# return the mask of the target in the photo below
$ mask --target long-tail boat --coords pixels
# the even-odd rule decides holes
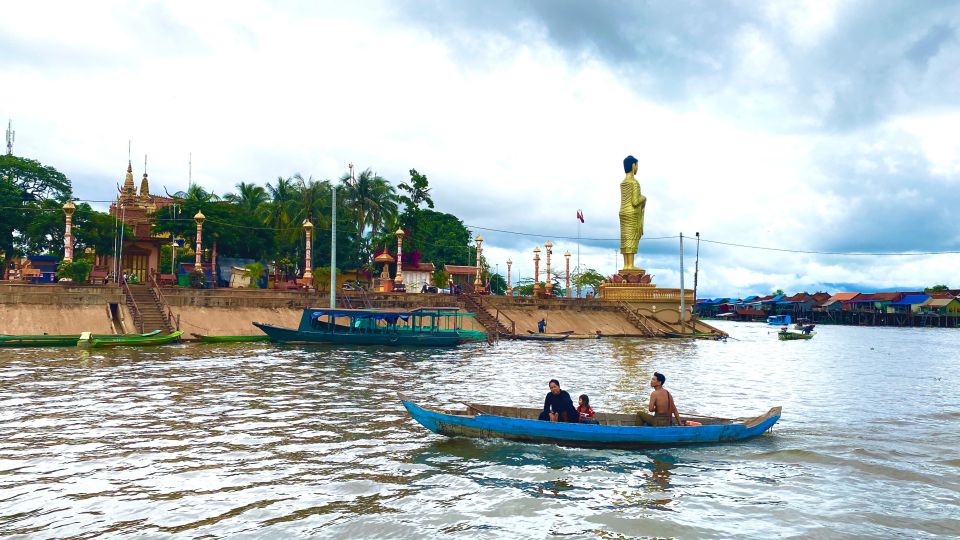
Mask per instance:
[[[82,334],[73,334],[69,335],[0,335],[0,347],[57,347],[76,346]],[[120,334],[116,335],[108,334],[102,334],[92,335],[91,338],[100,339],[143,337],[151,336],[159,333],[160,329],[144,334]]]
[[[344,309],[308,308],[303,311],[298,329],[285,328],[257,322],[252,322],[275,342],[316,344],[321,343],[363,345],[450,347],[473,338],[461,330],[461,318],[474,316],[453,307],[425,307],[410,310],[390,309]]]
[[[730,442],[746,440],[760,435],[771,429],[781,417],[781,406],[773,407],[763,414],[752,418],[739,418],[731,419],[701,416],[681,413],[681,417],[696,421],[694,425],[655,427],[644,425],[638,414],[620,413],[596,413],[594,418],[599,424],[551,422],[538,420],[541,409],[535,408],[465,404],[464,409],[446,410],[419,406],[400,393],[401,402],[413,419],[431,431],[442,435],[489,439],[503,439],[520,442],[594,448],[637,448]]]
[[[168,334],[161,334],[146,336],[126,336],[122,337],[118,336],[98,337],[84,335],[76,343],[77,346],[87,346],[93,348],[106,348],[122,346],[147,346],[167,344],[178,341],[183,332],[178,330]]]
[[[785,331],[779,331],[778,334],[778,340],[807,340],[812,339],[816,332],[803,333],[799,332]]]
[[[219,344],[226,343],[255,342],[263,342],[271,340],[268,335],[247,335],[217,336],[192,333],[192,336],[202,343],[215,343]]]

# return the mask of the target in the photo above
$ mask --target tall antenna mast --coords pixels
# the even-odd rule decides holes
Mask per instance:
[[[128,162],[130,162],[132,158],[131,157],[131,140],[128,139]]]
[[[12,149],[15,137],[15,133],[12,129],[12,118],[8,122],[8,127],[6,131],[6,139],[7,155],[12,155]]]
[[[188,189],[193,186],[192,185],[192,152],[189,153],[188,162]]]

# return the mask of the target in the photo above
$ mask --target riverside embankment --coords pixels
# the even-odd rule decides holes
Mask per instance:
[[[66,334],[90,331],[97,333],[121,333],[138,331],[122,290],[116,285],[99,286],[66,284],[34,285],[2,283],[0,289],[0,334]],[[210,289],[162,288],[162,295],[174,318],[179,317],[179,326],[188,337],[190,333],[218,335],[257,335],[261,332],[250,323],[254,321],[284,326],[297,326],[303,307],[329,306],[329,297],[327,293],[246,289]],[[644,332],[625,316],[619,304],[598,299],[539,299],[511,297],[484,297],[481,308],[519,335],[536,330],[538,321],[545,318],[549,332],[571,331],[578,334],[593,334],[598,330],[609,336],[642,336]],[[407,308],[441,306],[457,306],[473,313],[475,307],[454,296],[447,295],[390,293],[368,295],[365,299],[378,307]],[[676,313],[664,306],[649,313],[665,320],[676,320]],[[362,307],[365,301],[357,295],[342,294],[351,306]]]

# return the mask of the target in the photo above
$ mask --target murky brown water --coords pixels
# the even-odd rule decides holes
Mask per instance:
[[[0,535],[32,537],[110,536],[257,537],[332,537],[613,538],[639,536],[710,537],[947,537],[960,535],[960,330],[822,327],[812,342],[780,342],[761,324],[725,324],[738,341],[712,342],[618,340],[472,345],[448,351],[309,348],[277,348],[263,344],[232,346],[182,346],[90,352],[70,349],[0,350]],[[448,405],[468,401],[522,405],[541,405],[548,378],[557,377],[572,394],[589,393],[597,410],[634,410],[646,399],[651,372],[664,371],[681,410],[728,415],[758,414],[774,404],[784,405],[784,417],[772,433],[749,443],[648,451],[604,451],[442,438],[410,421],[396,399],[398,389],[427,404]]]

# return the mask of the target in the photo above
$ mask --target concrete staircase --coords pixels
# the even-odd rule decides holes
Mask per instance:
[[[665,334],[661,328],[650,319],[642,315],[625,302],[619,302],[618,307],[620,311],[628,321],[641,331],[645,337],[659,337]]]
[[[159,330],[166,333],[172,332],[173,330],[154,294],[147,285],[129,285],[130,297],[128,297],[128,304],[131,297],[141,315],[142,321],[142,332],[149,332],[155,330]]]
[[[459,294],[458,298],[464,310],[475,314],[475,318],[484,328],[488,335],[488,340],[501,339],[501,338],[512,339],[516,336],[512,328],[507,328],[499,319],[484,308],[478,298],[470,294]]]

